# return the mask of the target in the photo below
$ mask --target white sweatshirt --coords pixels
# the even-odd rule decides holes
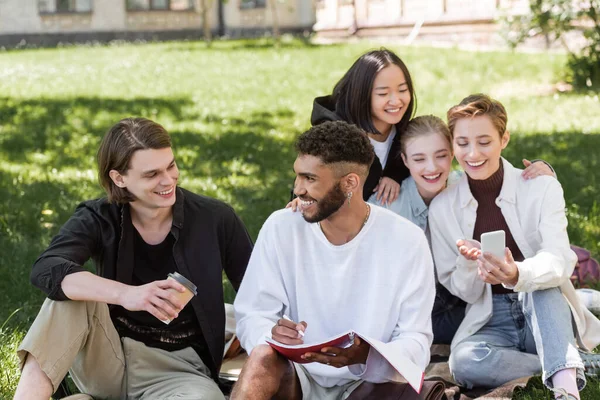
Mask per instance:
[[[355,238],[343,245],[336,246],[328,242],[317,223],[307,223],[299,212],[288,210],[277,211],[270,216],[261,229],[246,272],[234,303],[237,325],[237,333],[243,347],[250,353],[254,347],[265,342],[277,320],[285,313],[294,321],[307,321],[304,343],[315,343],[352,329],[362,334],[386,343],[393,343],[394,350],[407,357],[424,369],[429,362],[429,350],[432,342],[431,315],[435,293],[433,265],[428,243],[422,230],[407,220],[385,209],[371,205],[371,213],[367,223]],[[325,387],[340,385],[358,379],[374,382],[401,381],[402,377],[376,351],[370,351],[366,364],[339,369],[318,363],[304,364],[317,383]]]

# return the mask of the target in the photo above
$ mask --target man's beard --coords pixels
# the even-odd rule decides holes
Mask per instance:
[[[311,223],[319,222],[329,217],[341,208],[346,200],[346,194],[342,191],[340,183],[338,181],[326,194],[323,198],[316,203],[317,210],[314,215],[310,216],[303,214],[304,219],[308,222]]]

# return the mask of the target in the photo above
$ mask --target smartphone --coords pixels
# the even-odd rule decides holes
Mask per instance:
[[[503,230],[499,230],[481,234],[481,248],[482,252],[488,252],[503,260],[505,256],[505,233]]]

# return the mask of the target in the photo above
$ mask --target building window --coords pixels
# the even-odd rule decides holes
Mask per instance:
[[[126,6],[128,11],[143,11],[152,10],[181,11],[194,10],[194,0],[126,0]]]
[[[265,8],[266,6],[266,0],[240,0],[240,9],[246,9]]]
[[[92,10],[92,0],[38,0],[38,9],[40,13],[90,13]]]

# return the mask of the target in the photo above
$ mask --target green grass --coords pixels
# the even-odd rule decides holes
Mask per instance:
[[[552,392],[543,385],[541,378],[535,377],[528,382],[527,386],[523,389],[516,389],[513,398],[515,400],[531,400],[546,399],[550,400],[555,398]],[[591,382],[588,378],[588,382],[586,388],[581,393],[581,400],[598,400],[600,393],[600,381],[596,380]]]
[[[126,116],[144,116],[160,122],[171,132],[182,177],[182,186],[229,202],[240,214],[254,239],[267,215],[286,204],[293,175],[293,139],[308,127],[313,97],[328,93],[358,55],[377,44],[315,46],[293,41],[276,51],[263,41],[216,42],[210,51],[203,43],[185,42],[13,51],[0,53],[0,188],[4,196],[0,205],[0,324],[15,310],[21,308],[0,331],[0,397],[10,397],[17,380],[14,348],[30,324],[44,296],[27,283],[31,265],[79,202],[102,194],[96,182],[94,156],[101,136],[113,123]],[[419,114],[433,113],[443,117],[447,109],[472,92],[486,92],[498,98],[507,106],[512,139],[505,156],[517,165],[523,157],[547,159],[554,166],[565,189],[570,221],[569,232],[574,243],[590,248],[596,257],[600,256],[600,206],[593,201],[599,197],[600,104],[597,94],[547,94],[566,59],[558,54],[471,53],[452,49],[389,46],[403,57],[412,72],[418,96]],[[600,399],[598,385],[588,391]]]

